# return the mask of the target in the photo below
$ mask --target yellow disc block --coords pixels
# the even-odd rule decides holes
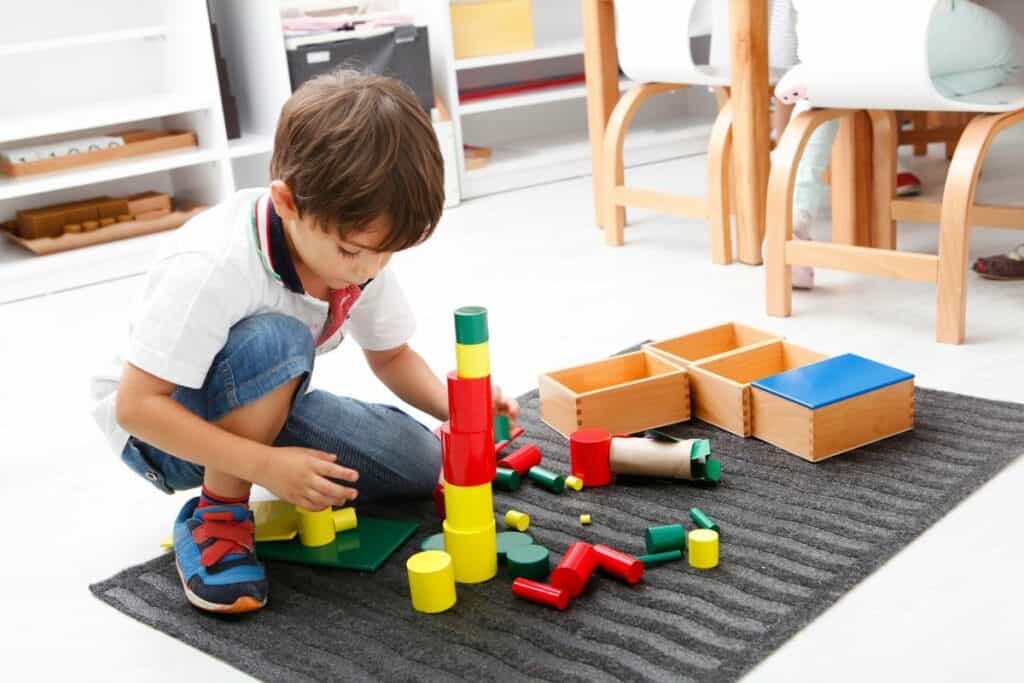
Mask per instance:
[[[505,513],[504,520],[506,525],[520,532],[524,532],[529,528],[530,520],[529,516],[525,513],[514,510],[510,510]]]
[[[468,487],[456,486],[446,482],[444,486],[445,510],[446,519],[450,522],[453,528],[460,530],[470,530],[483,528],[494,522],[494,511],[492,489],[491,483]]]
[[[335,541],[335,524],[333,510],[329,507],[318,511],[309,511],[297,507],[297,517],[299,536],[301,544],[308,547],[319,547]]]
[[[432,550],[418,553],[409,558],[406,563],[412,606],[417,611],[431,614],[446,611],[455,605],[456,599],[454,568],[451,556],[444,551]]]
[[[710,569],[718,565],[719,557],[719,535],[716,531],[709,529],[695,529],[688,532],[688,559],[691,566],[698,569]]]
[[[465,345],[456,343],[457,373],[459,377],[470,379],[486,377],[490,374],[489,353],[489,346],[487,342],[477,344]]]
[[[579,491],[582,490],[584,484],[583,480],[578,477],[570,475],[565,478],[565,485],[575,491]]]
[[[454,565],[455,581],[459,583],[472,584],[489,580],[497,574],[497,557],[496,526],[493,518],[487,527],[475,530],[462,530],[454,529],[447,519],[443,523],[445,549],[451,557]]]

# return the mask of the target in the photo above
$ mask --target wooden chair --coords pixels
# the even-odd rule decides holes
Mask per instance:
[[[960,112],[917,112],[900,112],[898,116],[901,124],[909,119],[910,127],[900,125],[898,139],[898,146],[913,146],[914,156],[924,156],[927,152],[929,143],[941,143],[945,145],[946,158],[951,160],[958,142],[971,118],[970,113]]]
[[[725,36],[729,36],[725,3],[719,3],[714,12],[724,12],[713,20],[712,7],[714,0],[630,0],[616,2],[616,42],[621,70],[638,84],[622,95],[612,113],[604,132],[598,188],[599,224],[603,226],[606,244],[619,247],[624,243],[625,211],[626,206],[647,208],[680,216],[707,219],[710,225],[713,264],[730,264],[733,259],[731,235],[730,176],[732,133],[732,107],[728,100],[729,77],[726,68],[695,64],[690,49],[689,36],[710,34],[713,23],[725,23]],[[624,186],[623,141],[633,116],[643,102],[657,95],[677,91],[690,86],[713,87],[719,95],[720,111],[712,130],[708,154],[708,198],[686,196]]]
[[[934,283],[937,287],[937,341],[958,345],[965,340],[969,231],[971,224],[1024,228],[1024,208],[976,205],[975,196],[980,170],[993,139],[1004,130],[1024,120],[1024,84],[1013,82],[968,96],[947,99],[936,90],[930,75],[926,48],[929,23],[939,0],[860,0],[804,0],[800,6],[800,23],[813,40],[800,46],[804,57],[802,80],[814,109],[794,117],[780,142],[769,180],[766,253],[767,314],[782,317],[792,315],[791,266],[802,265]],[[845,117],[857,128],[871,132],[870,154],[859,157],[856,167],[861,176],[870,176],[870,191],[850,199],[860,208],[859,218],[868,224],[869,246],[852,243],[814,243],[792,239],[792,199],[797,169],[808,138],[823,122]],[[896,152],[899,129],[895,111],[934,111],[976,113],[956,147],[941,202],[895,199]],[[940,223],[939,255],[896,252],[896,220]],[[865,49],[864,36],[870,36],[875,49]]]

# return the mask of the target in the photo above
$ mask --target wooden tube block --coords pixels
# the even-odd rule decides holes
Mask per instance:
[[[536,445],[529,444],[520,448],[508,455],[502,458],[497,462],[498,466],[514,470],[521,476],[525,476],[531,468],[540,464],[542,458],[542,454]]]
[[[583,429],[572,433],[570,437],[570,460],[571,474],[582,480],[585,486],[590,487],[604,486],[611,483],[611,471],[609,459],[609,454],[611,443],[611,436],[607,431],[599,429]]]
[[[569,597],[566,591],[532,580],[520,577],[514,580],[512,586],[512,592],[517,597],[554,608],[563,611],[568,607]]]
[[[489,580],[497,574],[497,548],[495,524],[493,518],[488,527],[475,530],[457,530],[446,520],[442,523],[446,550],[452,557],[454,563],[455,579],[458,583],[474,584]]]
[[[448,423],[441,425],[442,457],[445,482],[463,486],[475,486],[489,483],[494,480],[496,472],[496,462],[494,456],[493,437],[489,431],[479,432],[454,432]]]
[[[476,378],[461,378],[456,370],[447,374],[448,401],[450,417],[449,421],[452,432],[487,432],[493,430],[492,414],[493,410],[491,379],[489,375]]]
[[[618,578],[630,584],[636,584],[642,579],[644,571],[644,563],[638,558],[601,544],[593,546],[593,550],[597,557],[597,563],[601,570]]]
[[[469,345],[483,343],[489,341],[487,308],[478,306],[466,306],[456,309],[454,315],[456,338],[456,343]]]
[[[610,468],[613,473],[626,475],[660,477],[688,480],[703,480],[713,476],[717,477],[718,470],[703,466],[710,448],[707,440],[683,440],[675,442],[665,442],[646,438],[618,437],[612,439],[609,450]],[[696,460],[700,465],[696,468],[690,465]]]
[[[566,552],[549,577],[549,582],[552,586],[566,590],[570,598],[575,598],[580,594],[592,575],[598,563],[598,555],[590,544],[583,542],[575,542]]]
[[[487,342],[476,344],[456,344],[456,356],[457,372],[459,377],[471,379],[489,377],[490,373],[489,354],[489,346]]]
[[[456,602],[454,571],[452,559],[446,552],[435,550],[418,553],[409,558],[406,563],[412,606],[417,611],[430,614],[443,612],[454,606]]]
[[[446,519],[455,529],[477,529],[485,527],[494,521],[493,496],[490,483],[467,487],[458,486],[446,481],[444,488]]]

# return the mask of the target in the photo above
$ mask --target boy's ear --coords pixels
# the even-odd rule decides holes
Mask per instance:
[[[271,181],[270,190],[271,198],[276,212],[285,222],[289,222],[297,218],[297,211],[292,193],[290,189],[284,181],[278,180]]]

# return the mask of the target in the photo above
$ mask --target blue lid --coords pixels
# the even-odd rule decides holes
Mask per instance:
[[[811,409],[820,408],[914,378],[913,374],[852,354],[845,354],[810,365],[761,379],[752,383],[752,386]]]

